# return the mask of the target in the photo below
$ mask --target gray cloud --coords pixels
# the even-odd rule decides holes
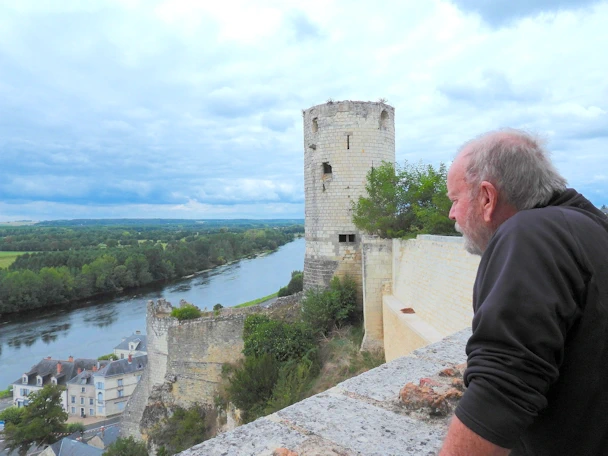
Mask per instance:
[[[580,9],[602,1],[603,0],[450,0],[463,11],[478,13],[487,23],[493,27],[501,27],[512,23],[525,17],[535,16],[544,12],[553,12]]]

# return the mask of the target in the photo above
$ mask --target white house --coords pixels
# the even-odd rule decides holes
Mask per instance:
[[[147,361],[147,355],[137,356],[128,355],[127,358],[111,362],[93,374],[93,380],[95,388],[96,402],[97,407],[95,411],[95,416],[110,416],[121,413],[124,409],[129,398],[132,394],[144,371]]]
[[[28,396],[33,392],[40,390],[45,386],[49,384],[65,386],[66,388],[62,394],[62,403],[64,410],[68,411],[67,388],[68,382],[82,371],[105,366],[109,361],[98,362],[97,360],[89,359],[75,359],[70,355],[67,360],[55,360],[50,357],[45,358],[35,365],[19,379],[13,382],[13,402],[18,408],[28,404]]]

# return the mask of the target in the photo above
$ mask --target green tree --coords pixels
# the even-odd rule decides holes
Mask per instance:
[[[24,410],[21,421],[17,424],[7,423],[5,427],[5,438],[10,451],[18,451],[20,455],[25,455],[28,449],[34,444],[39,446],[52,443],[59,439],[57,434],[66,431],[65,425],[68,415],[63,409],[61,401],[62,387],[54,385],[47,385],[42,389],[29,395],[29,404]]]
[[[418,164],[413,166],[406,161],[403,167],[396,166],[388,162],[383,162],[379,167],[371,169],[367,175],[366,194],[353,203],[353,222],[361,230],[387,238],[401,237],[419,233],[438,234],[454,234],[453,223],[448,216],[451,203],[447,197],[447,167],[441,163],[437,170],[431,165]]]
[[[102,456],[148,456],[148,451],[144,442],[137,441],[132,437],[130,436],[126,438],[120,437],[105,450]]]

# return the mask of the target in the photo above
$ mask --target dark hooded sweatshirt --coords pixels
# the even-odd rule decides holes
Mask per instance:
[[[467,345],[468,366],[464,375],[468,388],[457,408],[456,415],[471,430],[494,444],[513,449],[511,455],[591,456],[608,454],[608,218],[575,190],[569,189],[554,196],[547,206],[519,212],[502,224],[492,238],[480,262],[473,295],[474,317],[472,327],[473,333]]]

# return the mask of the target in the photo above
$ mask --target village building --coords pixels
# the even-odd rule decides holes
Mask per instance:
[[[130,355],[134,357],[148,354],[147,353],[147,336],[139,331],[137,331],[130,336],[123,339],[114,349],[114,353],[118,359],[122,359],[126,358]]]
[[[80,358],[75,360],[71,355],[67,360],[57,360],[47,357],[32,367],[29,371],[24,373],[21,378],[13,382],[13,404],[18,407],[22,407],[28,405],[28,396],[33,392],[41,390],[43,387],[50,384],[67,386],[62,393],[62,405],[64,410],[68,411],[68,397],[67,388],[68,382],[74,378],[79,373],[83,371],[105,366],[109,361],[98,362],[97,360]]]
[[[137,356],[128,355],[127,358],[111,362],[101,369],[93,373],[93,380],[95,389],[96,405],[95,416],[111,416],[121,413],[124,409],[129,398],[132,394],[141,378],[147,363],[148,358],[147,355]],[[85,404],[89,400],[90,396],[81,396],[85,398]],[[85,385],[85,395],[88,390]],[[78,409],[77,413],[81,413]]]

